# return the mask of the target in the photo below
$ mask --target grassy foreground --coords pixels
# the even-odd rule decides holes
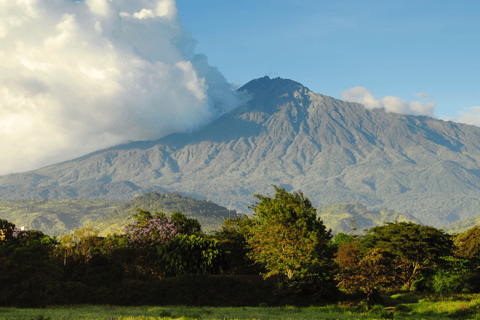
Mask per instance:
[[[292,306],[278,307],[238,307],[234,308],[218,307],[161,306],[163,307],[149,306],[126,307],[103,305],[50,306],[44,309],[22,309],[6,307],[0,308],[0,319],[54,320],[85,319],[131,320],[170,319],[347,319],[351,320],[362,319],[393,319],[406,319],[480,319],[480,294],[460,294],[447,297],[423,295],[419,295],[412,293],[399,293],[392,295],[383,295],[383,306],[378,305],[367,311],[365,303],[355,306],[330,305],[321,307],[313,307],[300,308]]]

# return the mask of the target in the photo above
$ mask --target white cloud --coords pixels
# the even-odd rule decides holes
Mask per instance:
[[[467,124],[472,125],[474,125],[480,127],[480,106],[474,106],[472,107],[464,108],[459,112],[460,116],[449,117],[445,116],[442,116],[439,118],[445,121],[450,121]]]
[[[128,140],[153,140],[174,132],[190,132],[244,103],[247,97],[234,91],[234,85],[230,84],[216,68],[209,65],[205,55],[194,53],[196,42],[189,31],[184,29],[178,21],[175,0],[89,0],[83,1],[47,0],[9,0],[0,2],[0,126],[0,140],[4,151],[0,155],[0,174],[29,170],[75,157]]]
[[[421,93],[416,93],[415,96],[421,98],[427,99],[434,100],[434,97],[433,97],[426,93],[423,93],[419,92]]]
[[[109,6],[107,0],[86,0],[87,5],[94,14],[105,17],[106,16],[107,16],[109,10]]]
[[[368,109],[384,108],[388,112],[404,114],[421,115],[426,115],[432,117],[436,106],[433,102],[422,103],[418,101],[413,101],[409,103],[397,97],[391,96],[386,96],[380,99],[375,98],[370,91],[365,88],[357,86],[349,89],[341,93],[341,99],[345,101],[359,103],[363,104]],[[420,93],[415,95],[418,97],[425,97],[426,94]]]

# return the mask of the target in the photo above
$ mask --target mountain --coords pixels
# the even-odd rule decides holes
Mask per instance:
[[[263,77],[249,82],[239,89],[247,91],[253,99],[192,134],[175,133],[155,141],[133,142],[98,151],[76,159],[27,172],[0,176],[0,199],[75,197],[130,200],[137,194],[153,191],[178,193],[200,199],[206,197],[218,204],[240,212],[251,213],[247,206],[255,203],[254,193],[274,195],[273,183],[290,191],[302,191],[316,207],[330,203],[359,203],[373,211],[384,208],[411,215],[425,224],[438,226],[469,218],[478,213],[480,182],[480,127],[438,120],[429,117],[388,113],[381,109],[368,110],[361,104],[345,102],[313,92],[299,83],[287,79]]]
[[[366,234],[365,230],[382,225],[386,222],[410,222],[418,224],[422,222],[410,215],[398,213],[392,210],[382,209],[378,211],[368,211],[367,208],[358,203],[342,203],[340,204],[333,204],[323,205],[318,208],[316,213],[322,220],[327,227],[332,229],[333,234],[337,234],[341,232],[348,234]]]
[[[444,226],[440,226],[439,228],[444,230],[446,233],[453,234],[463,233],[476,226],[479,226],[480,222],[480,214],[478,214],[465,220],[462,220],[456,221],[448,225]]]

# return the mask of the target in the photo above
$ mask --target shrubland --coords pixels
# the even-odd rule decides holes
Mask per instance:
[[[214,234],[204,233],[199,222],[177,210],[168,217],[162,212],[152,212],[139,208],[122,234],[113,233],[102,237],[93,226],[74,229],[73,233],[50,237],[37,230],[22,231],[7,220],[0,220],[0,303],[2,307],[44,307],[52,305],[101,304],[124,306],[155,305],[160,306],[180,305],[222,307],[269,306],[314,306],[343,305],[374,312],[388,306],[398,308],[397,312],[412,313],[421,297],[446,297],[453,294],[470,295],[479,293],[480,227],[475,227],[461,234],[449,235],[442,230],[409,222],[391,222],[369,229],[362,235],[340,233],[335,236],[325,226],[308,199],[301,193],[289,193],[274,186],[276,193],[274,197],[255,194],[260,201],[252,205],[254,215],[225,218],[222,227]],[[469,307],[462,311],[468,315],[477,311]],[[394,299],[392,293],[399,294]]]

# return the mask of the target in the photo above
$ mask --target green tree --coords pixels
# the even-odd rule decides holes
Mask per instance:
[[[223,226],[211,237],[218,241],[223,250],[232,253],[228,256],[229,260],[229,274],[248,275],[257,275],[266,271],[263,265],[256,262],[246,256],[252,250],[247,247],[247,243],[245,237],[245,229],[247,225],[251,224],[251,220],[246,214],[232,218],[224,218]]]
[[[379,248],[389,252],[395,256],[395,267],[397,280],[405,285],[405,289],[409,291],[411,286],[422,270],[431,268],[442,262],[440,257],[452,255],[453,243],[451,236],[442,231],[435,228],[412,223],[400,222],[392,223],[388,222],[383,226],[378,226],[370,229],[367,235],[362,238],[359,243],[362,255],[374,248]]]
[[[195,235],[178,235],[163,246],[158,247],[159,262],[161,268],[166,276],[178,276],[188,274],[219,274],[223,273],[226,260],[226,254],[218,245],[217,240],[201,238]]]
[[[201,225],[196,219],[188,218],[187,219],[186,215],[179,211],[175,212],[173,212],[170,217],[171,220],[177,225],[178,231],[179,234],[190,235],[201,235],[202,233],[201,229]]]
[[[3,266],[0,266],[0,282],[2,285],[0,288],[0,300],[4,299],[3,304],[16,306],[22,308],[43,307],[47,304],[48,298],[45,293],[48,283],[59,279],[62,275],[62,269],[50,260],[49,253],[52,247],[42,245],[39,240],[32,240],[26,245],[16,246]]]
[[[284,273],[290,279],[296,275],[316,274],[325,272],[330,267],[333,260],[333,251],[328,244],[332,237],[331,230],[327,230],[321,219],[316,217],[316,209],[312,207],[311,202],[300,193],[288,194],[284,188],[280,189],[274,186],[276,193],[274,198],[266,197],[258,194],[254,196],[261,200],[248,208],[254,209],[254,216],[250,225],[246,226],[245,236],[248,246],[252,250],[247,254],[253,260],[264,265],[268,271],[264,277]]]
[[[480,226],[475,226],[463,233],[456,235],[454,242],[456,247],[455,251],[455,255],[459,258],[468,260],[472,262],[474,269],[480,265]]]
[[[332,240],[330,244],[330,246],[331,246],[337,250],[338,250],[339,246],[345,243],[349,243],[355,240],[357,238],[354,236],[343,233],[338,233]]]

